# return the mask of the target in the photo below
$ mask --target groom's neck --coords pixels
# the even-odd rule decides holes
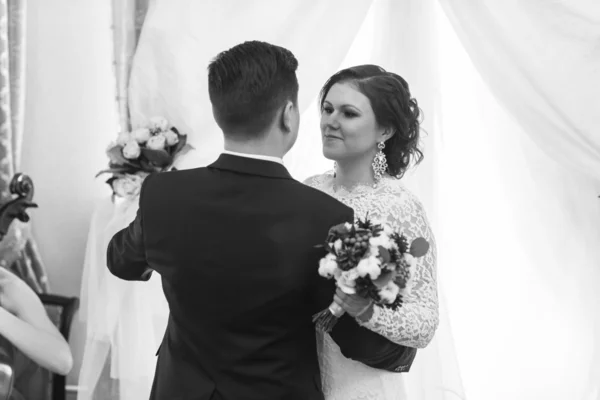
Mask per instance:
[[[226,137],[224,144],[224,148],[228,151],[246,154],[268,156],[280,158],[283,158],[284,152],[276,146],[276,145],[265,140],[243,141],[238,141],[228,140]]]

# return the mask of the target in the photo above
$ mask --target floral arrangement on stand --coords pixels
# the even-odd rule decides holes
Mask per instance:
[[[187,143],[187,135],[181,133],[174,127],[170,125],[168,120],[162,117],[154,117],[149,120],[148,125],[129,132],[122,132],[118,135],[117,140],[109,145],[106,151],[109,161],[109,168],[99,172],[96,177],[109,172],[111,176],[106,182],[111,188],[114,196],[129,198],[139,195],[143,180],[150,174],[174,169],[173,164],[177,157],[186,153],[193,147]]]

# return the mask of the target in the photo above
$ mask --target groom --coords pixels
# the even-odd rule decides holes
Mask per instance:
[[[297,60],[289,50],[262,42],[247,42],[221,53],[209,66],[209,93],[214,116],[225,137],[225,152],[209,167],[149,175],[142,186],[137,217],[130,225],[112,238],[108,248],[108,267],[115,276],[128,280],[147,280],[153,270],[161,275],[164,293],[171,309],[168,325],[160,348],[151,399],[276,400],[323,400],[312,315],[328,306],[334,295],[332,283],[319,277],[317,268],[324,251],[314,247],[325,239],[331,225],[353,220],[353,211],[332,198],[293,179],[283,165],[282,158],[295,144],[299,126]],[[381,369],[393,370],[401,348],[359,326],[348,317],[331,334],[345,355]]]

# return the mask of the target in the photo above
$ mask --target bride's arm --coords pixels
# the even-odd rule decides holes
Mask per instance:
[[[356,321],[362,326],[385,337],[391,341],[404,346],[416,348],[425,348],[432,339],[439,323],[437,283],[436,278],[436,247],[435,240],[428,223],[422,204],[413,195],[409,195],[407,199],[400,202],[388,220],[395,229],[399,229],[407,238],[409,242],[420,236],[425,238],[430,244],[430,250],[424,257],[418,258],[411,284],[411,292],[401,307],[395,310],[375,305],[372,309],[359,316]]]

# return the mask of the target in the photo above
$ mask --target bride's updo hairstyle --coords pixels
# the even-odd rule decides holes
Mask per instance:
[[[342,70],[333,75],[325,84],[321,90],[319,101],[321,111],[327,95],[332,86],[338,83],[350,84],[368,98],[374,113],[377,124],[383,128],[391,128],[395,132],[392,137],[385,142],[385,147],[383,151],[387,160],[389,174],[400,179],[411,164],[416,165],[421,162],[424,156],[419,147],[421,112],[415,99],[411,97],[409,87],[406,81],[400,76],[375,65],[361,65]]]

